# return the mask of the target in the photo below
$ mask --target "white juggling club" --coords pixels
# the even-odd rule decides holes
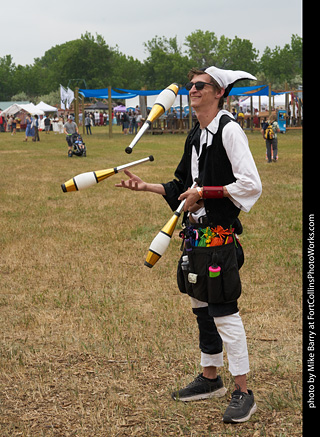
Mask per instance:
[[[147,119],[141,128],[128,147],[125,149],[126,153],[130,154],[133,148],[137,143],[145,132],[150,128],[151,124],[173,105],[178,92],[179,88],[178,84],[174,83],[170,85],[159,94],[149,114]]]
[[[81,190],[92,186],[98,183],[123,170],[140,164],[148,161],[152,161],[155,159],[151,154],[149,157],[145,158],[126,164],[113,168],[83,173],[78,175],[61,185],[63,192],[68,192]]]
[[[175,229],[177,223],[183,209],[186,199],[184,199],[179,206],[170,219],[156,236],[153,240],[150,246],[146,259],[144,263],[147,267],[152,268],[165,252],[170,244],[171,238]],[[196,180],[191,187],[192,188],[197,186]]]

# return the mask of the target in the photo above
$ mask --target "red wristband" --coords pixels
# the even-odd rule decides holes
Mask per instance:
[[[216,199],[223,198],[224,196],[223,190],[223,186],[204,186],[203,189],[203,199]]]

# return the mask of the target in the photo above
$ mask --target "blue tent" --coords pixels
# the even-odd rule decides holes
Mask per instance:
[[[260,86],[242,87],[236,87],[232,88],[229,94],[230,96],[234,95],[235,96],[269,96],[269,86],[267,85],[258,85]],[[282,93],[277,93],[271,90],[271,95],[275,95],[284,94]]]
[[[104,88],[106,89],[97,89],[93,90],[83,89],[79,89],[79,93],[86,97],[106,99],[108,99],[108,88]],[[114,99],[128,99],[133,98],[137,96],[137,93],[133,92],[127,93],[118,93],[118,92],[111,89],[111,98]]]
[[[269,96],[269,85],[257,85],[259,86],[237,87],[232,88],[229,94],[231,97],[232,95],[237,96],[247,95],[249,96],[253,95],[258,96]],[[163,90],[136,90],[117,88],[117,90],[127,93],[135,93],[136,95],[145,96],[158,95]],[[189,95],[189,91],[183,87],[178,90],[178,95]],[[271,95],[277,95],[282,93],[277,93],[271,90]]]
[[[128,89],[116,88],[117,91],[111,89],[111,99],[129,99],[133,98],[137,96],[149,96],[156,95],[160,94],[163,90],[134,90]],[[269,96],[269,85],[257,85],[259,86],[237,87],[232,88],[229,94],[231,96]],[[90,90],[86,89],[79,89],[79,93],[86,97],[106,99],[108,98],[108,87],[103,89]],[[188,91],[183,87],[178,90],[178,95],[189,95],[189,91]],[[282,93],[277,93],[271,90],[271,95],[284,94]]]
[[[143,96],[149,96],[156,95],[160,94],[163,90],[164,89],[156,90],[133,90],[118,88],[116,88],[116,89],[125,93],[135,93],[136,95]]]

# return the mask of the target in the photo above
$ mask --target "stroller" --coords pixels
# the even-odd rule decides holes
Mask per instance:
[[[86,157],[86,148],[85,144],[82,139],[81,135],[77,133],[73,133],[71,138],[72,146],[72,153],[73,155]]]

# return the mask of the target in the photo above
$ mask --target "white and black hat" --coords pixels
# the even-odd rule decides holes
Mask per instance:
[[[249,73],[239,70],[226,70],[218,68],[213,66],[207,68],[201,69],[206,73],[210,75],[221,87],[225,89],[224,97],[228,96],[230,91],[236,82],[238,81],[247,79],[252,80],[257,80],[257,78]]]

